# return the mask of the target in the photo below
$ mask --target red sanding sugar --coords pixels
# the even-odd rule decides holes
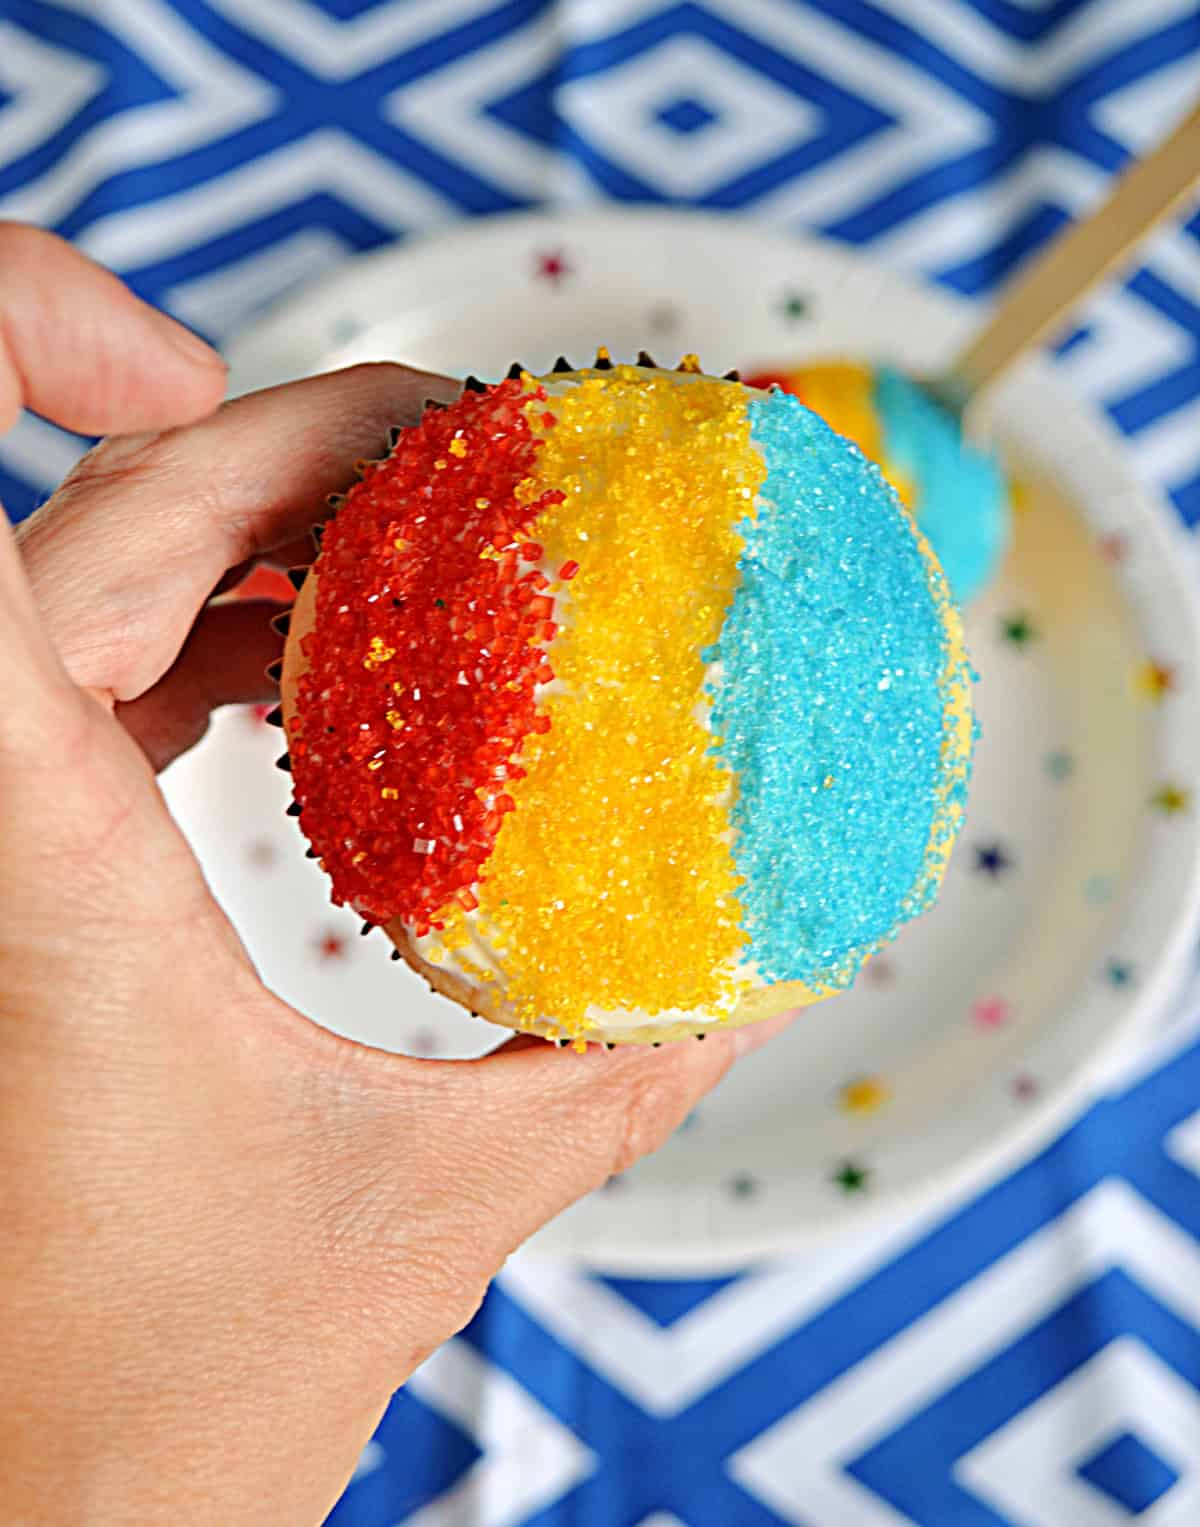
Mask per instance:
[[[553,678],[545,649],[555,630],[548,579],[534,565],[540,553],[529,534],[543,507],[562,501],[561,491],[545,491],[519,503],[517,489],[532,475],[541,441],[530,430],[525,406],[547,395],[513,380],[426,413],[419,425],[403,432],[389,458],[368,467],[327,530],[318,567],[316,622],[302,643],[310,667],[299,683],[289,739],[295,795],[302,807],[301,824],[332,879],[334,900],[351,904],[371,922],[402,916],[418,934],[429,930],[454,899],[467,908],[506,814],[515,807],[507,785],[524,776],[519,760],[525,738],[549,725],[535,704],[535,687]]]

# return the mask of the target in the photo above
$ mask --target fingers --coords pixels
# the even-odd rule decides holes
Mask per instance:
[[[593,1045],[583,1054],[520,1037],[473,1063],[411,1060],[350,1042],[304,1021],[279,1003],[277,1033],[287,1039],[285,1084],[297,1089],[298,1161],[315,1235],[326,1245],[349,1302],[371,1309],[373,1329],[389,1323],[388,1301],[432,1341],[442,1341],[469,1319],[486,1284],[516,1248],[561,1210],[661,1145],[738,1058],[770,1041],[798,1015],[792,1012],[736,1030],[713,1030],[702,1044],[692,1039],[656,1049],[628,1046],[609,1052]]]
[[[442,1071],[433,1097],[441,1130],[457,1136],[446,1143],[461,1153],[460,1189],[478,1213],[481,1237],[498,1236],[497,1254],[502,1257],[568,1205],[660,1147],[738,1058],[767,1043],[795,1019],[794,1012],[741,1028],[710,1033],[704,1042],[684,1041],[657,1049],[631,1045],[607,1052],[593,1045],[585,1054],[556,1050],[544,1042],[512,1041],[483,1060]],[[439,1123],[428,1126],[435,1138]]]
[[[454,397],[460,384],[398,366],[360,366],[242,398],[193,428],[108,442],[87,456],[55,496],[22,527],[22,545],[33,588],[47,627],[74,681],[129,701],[145,693],[173,664],[200,607],[229,567],[289,544],[325,512],[326,495],[345,488],[357,460],[384,452],[389,426],[415,421],[427,396]]]
[[[138,700],[116,706],[116,718],[135,739],[157,772],[199,741],[207,729],[211,712],[223,705],[264,701],[278,697],[278,685],[267,679],[264,669],[282,654],[283,638],[270,627],[270,618],[282,607],[273,601],[249,600],[208,605],[201,613],[177,660],[165,676]]]
[[[22,225],[0,222],[0,434],[12,426],[24,405],[69,428],[87,433],[125,432],[163,427],[203,417],[218,405],[225,388],[225,367],[215,352],[179,324],[138,299],[118,279],[51,234]]]

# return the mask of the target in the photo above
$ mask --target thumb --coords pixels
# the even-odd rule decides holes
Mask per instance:
[[[471,1123],[471,1197],[493,1205],[502,1257],[569,1205],[662,1146],[702,1098],[718,1084],[738,1058],[762,1046],[788,1026],[797,1014],[787,1013],[743,1028],[711,1032],[704,1042],[683,1042],[662,1047],[628,1046],[610,1052],[593,1045],[584,1053],[554,1049],[543,1041],[514,1041],[480,1061],[454,1066],[448,1079],[457,1105],[439,1113],[461,1136],[465,1119]]]
[[[737,1030],[713,1031],[705,1041],[580,1053],[518,1038],[477,1062],[417,1061],[352,1043],[307,1023],[282,1028],[300,1041],[296,1074],[305,1106],[293,1110],[300,1119],[306,1227],[319,1222],[334,1272],[337,1297],[349,1311],[369,1311],[373,1329],[391,1333],[378,1354],[391,1387],[473,1316],[488,1283],[511,1253],[550,1218],[660,1145],[740,1056],[770,1040],[796,1015],[786,1014]]]

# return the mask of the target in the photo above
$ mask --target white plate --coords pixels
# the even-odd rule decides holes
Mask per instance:
[[[1200,757],[1200,646],[1190,545],[1169,513],[1134,479],[1116,433],[1038,361],[1023,366],[995,399],[996,428],[1025,488],[1012,553],[1000,581],[968,614],[983,734],[966,827],[938,909],[907,931],[849,995],[812,1009],[779,1044],[744,1063],[663,1151],[547,1228],[538,1244],[611,1268],[685,1272],[733,1266],[858,1222],[871,1211],[951,1192],[1011,1161],[1086,1096],[1104,1059],[1160,1012],[1189,955],[1197,914],[1200,833],[1192,799]],[[712,371],[832,353],[892,359],[917,372],[934,369],[971,325],[961,306],[834,247],[703,214],[656,212],[511,217],[363,258],[265,321],[233,348],[235,391],[363,359],[399,359],[440,370],[497,378],[513,358],[546,369],[559,352],[582,361],[602,342],[620,359],[647,347],[669,362],[694,349]],[[283,812],[287,781],[269,766],[279,737],[240,712],[222,717],[208,742],[172,770],[165,788],[269,985],[323,1023],[381,1046],[438,1055],[478,1053],[496,1034],[425,991],[377,938],[358,940],[356,921],[328,906],[326,885]],[[877,1081],[873,1111],[847,1111],[845,1086],[862,1077]],[[1140,666],[1159,662],[1171,686],[1155,701],[1138,686]],[[1023,645],[1004,638],[1005,623],[1022,619],[1034,633]]]

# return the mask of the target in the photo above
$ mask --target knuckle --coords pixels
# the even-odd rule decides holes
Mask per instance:
[[[620,1101],[612,1174],[617,1176],[645,1156],[659,1149],[676,1129],[699,1098],[719,1080],[727,1067],[716,1054],[701,1053],[705,1047],[686,1043],[665,1052],[632,1056],[633,1078],[625,1082]]]
[[[154,487],[168,480],[176,473],[178,465],[171,438],[171,432],[134,434],[108,437],[92,448],[76,463],[51,501],[67,499],[82,491],[93,494],[115,486],[126,492],[131,486],[142,485]]]
[[[42,512],[52,517],[69,510],[95,517],[98,502],[119,501],[123,505],[139,497],[152,506],[162,544],[169,544],[169,530],[177,529],[181,546],[194,538],[196,524],[219,528],[236,558],[254,556],[267,547],[260,542],[255,506],[245,501],[244,486],[223,456],[207,445],[207,421],[196,425],[106,438],[80,458]],[[217,412],[222,414],[234,405],[225,403]]]

